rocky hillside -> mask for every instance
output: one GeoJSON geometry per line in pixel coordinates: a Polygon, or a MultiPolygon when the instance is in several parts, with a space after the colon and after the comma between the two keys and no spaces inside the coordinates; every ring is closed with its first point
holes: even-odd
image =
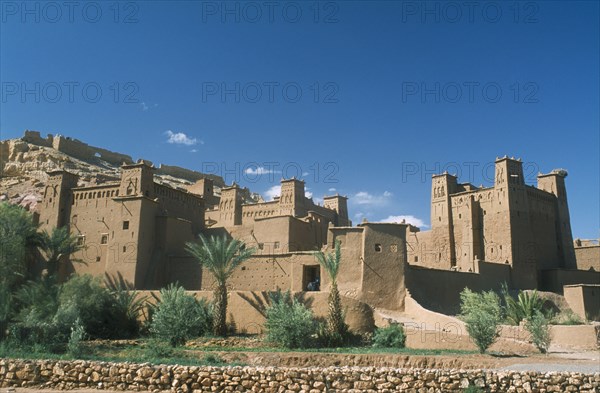
{"type": "MultiPolygon", "coordinates": [[[[42,198],[42,193],[48,171],[64,169],[80,176],[79,186],[98,184],[119,179],[121,163],[133,163],[130,156],[87,145],[83,142],[66,137],[49,135],[43,139],[37,131],[26,131],[23,138],[0,141],[0,201],[6,201],[23,206],[31,211],[35,211],[42,198]]],[[[226,185],[221,177],[202,173],[174,166],[159,165],[155,174],[155,181],[176,188],[184,188],[199,179],[205,177],[213,179],[216,193],[219,194],[221,188],[226,185]]],[[[260,196],[245,190],[246,202],[251,203],[260,200],[260,196]]]]}

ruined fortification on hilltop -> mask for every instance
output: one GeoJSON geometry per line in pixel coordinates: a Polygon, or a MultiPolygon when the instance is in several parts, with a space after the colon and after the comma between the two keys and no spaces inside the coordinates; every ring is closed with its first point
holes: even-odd
{"type": "Polygon", "coordinates": [[[316,249],[330,250],[337,241],[341,242],[343,261],[337,282],[344,299],[364,311],[358,304],[373,308],[403,311],[408,297],[434,310],[448,313],[457,312],[458,294],[465,286],[474,290],[497,289],[505,282],[514,289],[538,288],[561,293],[565,285],[598,283],[600,279],[600,260],[595,256],[599,246],[573,242],[565,181],[566,171],[558,170],[538,175],[537,187],[525,185],[521,160],[506,157],[495,160],[495,183],[488,187],[475,187],[446,173],[432,176],[431,229],[426,232],[408,224],[362,223],[354,227],[348,217],[347,198],[339,195],[326,196],[322,207],[306,197],[304,183],[296,179],[282,179],[280,196],[269,202],[257,202],[246,197],[247,193],[236,185],[217,187],[215,179],[202,175],[180,188],[155,181],[161,170],[142,160],[134,164],[128,156],[108,152],[64,137],[40,138],[38,133],[26,133],[29,143],[52,145],[86,160],[99,154],[103,160],[122,161],[119,177],[102,183],[82,185],[78,176],[65,170],[51,171],[45,183],[39,217],[43,229],[66,225],[86,248],[73,257],[87,262],[66,264],[62,274],[87,273],[99,276],[119,274],[138,289],[156,289],[176,281],[191,290],[212,290],[212,278],[184,250],[185,244],[199,235],[225,235],[240,239],[259,251],[230,279],[230,290],[237,291],[307,290],[310,283],[320,282],[319,290],[328,291],[328,282],[313,254],[316,249]]]}

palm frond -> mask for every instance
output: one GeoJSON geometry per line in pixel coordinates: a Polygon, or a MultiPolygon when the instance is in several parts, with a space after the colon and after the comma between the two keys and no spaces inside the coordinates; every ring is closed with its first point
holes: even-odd
{"type": "Polygon", "coordinates": [[[213,275],[218,283],[224,283],[242,263],[251,257],[255,253],[255,248],[246,248],[243,242],[236,239],[229,239],[224,236],[220,237],[212,236],[209,239],[201,235],[198,242],[190,242],[186,243],[186,251],[196,259],[205,268],[213,275]]]}
{"type": "Polygon", "coordinates": [[[333,283],[335,283],[337,279],[338,274],[341,261],[341,251],[340,242],[336,240],[334,251],[329,253],[325,253],[321,251],[314,252],[314,255],[319,263],[325,270],[333,283]]]}

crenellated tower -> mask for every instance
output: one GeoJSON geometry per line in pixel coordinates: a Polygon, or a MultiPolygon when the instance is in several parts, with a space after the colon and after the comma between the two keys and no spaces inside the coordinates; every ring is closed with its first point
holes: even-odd
{"type": "Polygon", "coordinates": [[[290,215],[296,217],[304,217],[307,213],[305,206],[305,185],[304,181],[293,178],[291,179],[282,179],[281,184],[281,193],[279,201],[281,215],[290,215]]]}
{"type": "Polygon", "coordinates": [[[450,195],[457,191],[457,177],[446,173],[432,176],[431,207],[432,250],[424,250],[429,260],[443,268],[451,268],[456,266],[455,244],[454,243],[452,227],[453,224],[450,195]]]}
{"type": "Polygon", "coordinates": [[[494,192],[495,202],[493,210],[493,239],[486,239],[485,250],[485,259],[491,261],[512,265],[513,283],[520,288],[537,288],[537,274],[536,245],[532,235],[527,187],[524,180],[522,161],[518,159],[506,157],[495,160],[495,179],[494,192]]]}
{"type": "Polygon", "coordinates": [[[221,190],[221,196],[219,204],[219,219],[223,226],[227,226],[242,225],[242,197],[240,187],[235,183],[230,187],[226,187],[221,190]]]}
{"type": "Polygon", "coordinates": [[[122,197],[135,197],[144,196],[150,198],[154,198],[154,168],[146,162],[141,159],[138,163],[129,165],[124,165],[121,167],[122,173],[119,194],[122,197]]]}
{"type": "Polygon", "coordinates": [[[45,187],[40,215],[40,222],[41,228],[49,230],[55,227],[60,227],[68,224],[69,217],[73,198],[72,189],[77,187],[79,176],[63,170],[59,170],[47,173],[49,177],[45,187]]]}
{"type": "Polygon", "coordinates": [[[548,174],[539,174],[537,178],[538,182],[538,188],[554,195],[557,200],[556,219],[555,223],[559,255],[560,259],[559,266],[563,268],[576,269],[576,263],[570,219],[565,183],[565,179],[568,174],[566,170],[562,169],[556,169],[548,174]]]}
{"type": "Polygon", "coordinates": [[[349,222],[348,218],[347,197],[337,194],[333,196],[325,196],[323,199],[323,207],[327,208],[336,212],[336,222],[334,222],[334,225],[339,226],[346,226],[349,222]]]}

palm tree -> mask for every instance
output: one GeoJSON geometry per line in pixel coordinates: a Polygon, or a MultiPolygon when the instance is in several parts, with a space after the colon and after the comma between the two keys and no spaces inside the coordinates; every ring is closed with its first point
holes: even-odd
{"type": "MultiPolygon", "coordinates": [[[[62,259],[71,255],[79,250],[83,249],[83,245],[78,244],[78,240],[77,237],[71,235],[66,227],[61,227],[59,228],[55,228],[49,233],[43,230],[40,248],[46,257],[48,276],[55,276],[58,272],[59,264],[62,259]]],[[[74,262],[81,262],[78,260],[71,260],[74,262]]]]}
{"type": "Polygon", "coordinates": [[[38,231],[38,227],[33,220],[33,215],[21,207],[16,205],[11,205],[7,203],[0,203],[0,285],[10,289],[25,277],[27,260],[33,250],[41,244],[41,235],[38,231]]]}
{"type": "Polygon", "coordinates": [[[335,247],[333,252],[325,254],[322,251],[318,251],[314,254],[319,263],[327,273],[330,279],[331,284],[329,292],[328,304],[329,312],[327,321],[328,329],[331,334],[336,335],[341,339],[346,333],[349,327],[345,324],[339,291],[337,285],[337,278],[341,261],[341,255],[340,242],[335,240],[335,247]]]}
{"type": "Polygon", "coordinates": [[[200,234],[199,242],[186,242],[186,250],[205,268],[213,275],[216,281],[216,286],[214,290],[214,306],[213,310],[214,316],[213,328],[215,335],[225,336],[227,332],[226,320],[227,310],[227,280],[240,265],[254,254],[255,248],[246,248],[244,242],[234,239],[229,239],[225,236],[219,237],[212,236],[208,239],[200,234]]]}

